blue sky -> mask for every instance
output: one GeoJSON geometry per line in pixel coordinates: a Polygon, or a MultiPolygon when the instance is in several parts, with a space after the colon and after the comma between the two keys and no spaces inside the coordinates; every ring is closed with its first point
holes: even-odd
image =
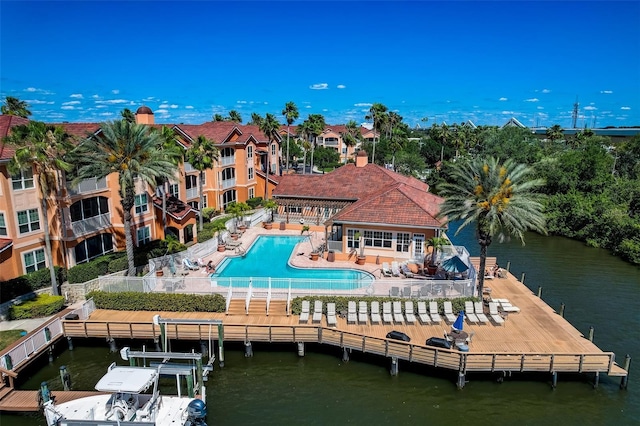
{"type": "Polygon", "coordinates": [[[281,111],[288,100],[297,103],[302,120],[312,113],[324,114],[327,123],[340,124],[352,119],[362,123],[371,104],[378,101],[403,116],[412,127],[428,116],[427,124],[473,120],[476,124],[501,125],[513,116],[526,125],[570,127],[573,103],[578,99],[581,117],[578,126],[640,126],[640,2],[554,1],[525,2],[345,1],[280,1],[114,2],[80,1],[0,1],[0,96],[16,96],[30,104],[34,119],[52,122],[94,122],[116,119],[123,108],[135,110],[144,103],[154,110],[157,123],[199,123],[210,120],[213,114],[238,110],[246,123],[252,113],[273,113],[283,122],[281,111]]]}

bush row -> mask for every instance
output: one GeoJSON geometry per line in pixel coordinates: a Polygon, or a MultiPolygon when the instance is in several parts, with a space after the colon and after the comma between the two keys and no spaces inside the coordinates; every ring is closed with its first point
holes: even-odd
{"type": "MultiPolygon", "coordinates": [[[[405,306],[404,301],[412,300],[414,303],[414,308],[417,312],[417,300],[404,298],[390,297],[358,297],[354,296],[350,297],[328,296],[307,296],[303,297],[298,297],[293,299],[291,305],[291,313],[298,316],[301,312],[302,306],[302,301],[307,300],[311,303],[311,312],[313,312],[313,305],[314,301],[319,300],[323,302],[323,313],[327,313],[327,303],[336,303],[336,312],[341,311],[348,311],[348,302],[353,301],[357,302],[362,301],[366,301],[370,312],[370,306],[372,301],[378,301],[380,304],[380,311],[382,314],[382,303],[386,302],[401,301],[403,314],[405,311],[405,306]]],[[[443,301],[451,301],[454,313],[464,310],[464,305],[466,301],[471,301],[476,302],[481,300],[479,298],[471,297],[449,299],[445,298],[441,299],[437,299],[439,313],[444,314],[443,301]]]]}
{"type": "MultiPolygon", "coordinates": [[[[16,297],[27,294],[39,289],[51,286],[50,271],[48,267],[19,277],[2,282],[0,282],[0,304],[9,301],[16,297]]],[[[57,266],[55,268],[55,274],[58,286],[64,283],[67,279],[67,270],[57,266]]]]}
{"type": "Polygon", "coordinates": [[[121,271],[127,269],[127,261],[126,252],[116,252],[110,254],[104,255],[85,263],[79,264],[69,269],[68,274],[68,279],[70,284],[79,283],[83,283],[89,281],[98,277],[98,276],[121,271]]]}
{"type": "Polygon", "coordinates": [[[58,312],[63,308],[65,301],[63,296],[54,296],[47,294],[43,294],[38,296],[34,299],[23,303],[19,305],[15,305],[10,308],[8,315],[10,319],[24,319],[45,317],[52,315],[58,312]]]}
{"type": "Polygon", "coordinates": [[[183,312],[217,312],[224,313],[226,309],[226,303],[224,297],[218,294],[210,295],[151,293],[129,292],[108,293],[100,291],[92,291],[87,294],[87,299],[93,298],[96,308],[101,309],[105,309],[129,311],[160,311],[183,312]]]}

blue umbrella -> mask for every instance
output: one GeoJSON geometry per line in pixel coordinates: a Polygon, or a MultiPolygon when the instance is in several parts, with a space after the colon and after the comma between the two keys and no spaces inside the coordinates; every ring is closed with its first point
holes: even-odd
{"type": "Polygon", "coordinates": [[[460,311],[457,318],[454,323],[452,327],[454,330],[461,331],[463,330],[464,321],[464,317],[465,315],[464,311],[460,311]]]}

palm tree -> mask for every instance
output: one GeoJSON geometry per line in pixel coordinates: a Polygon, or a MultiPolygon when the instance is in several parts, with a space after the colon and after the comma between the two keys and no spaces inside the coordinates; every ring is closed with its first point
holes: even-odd
{"type": "Polygon", "coordinates": [[[59,295],[54,266],[49,227],[48,202],[49,198],[57,193],[60,188],[59,181],[61,171],[69,171],[74,167],[69,163],[65,161],[65,156],[74,149],[69,136],[62,127],[57,127],[40,122],[32,121],[27,124],[13,127],[10,135],[5,139],[7,143],[15,147],[15,153],[8,166],[8,171],[13,174],[23,171],[32,171],[37,177],[39,194],[42,211],[46,256],[47,256],[53,293],[59,295]]]}
{"type": "MultiPolygon", "coordinates": [[[[168,159],[174,163],[177,166],[183,163],[184,156],[182,147],[178,144],[178,140],[173,129],[167,126],[163,125],[159,130],[155,127],[151,128],[155,131],[159,131],[163,141],[160,149],[164,152],[168,159]]],[[[166,239],[166,217],[167,209],[166,204],[169,179],[165,179],[156,183],[162,186],[162,214],[163,234],[166,239]]]]}
{"type": "Polygon", "coordinates": [[[28,110],[29,105],[24,101],[20,101],[17,97],[7,96],[5,99],[4,105],[1,106],[1,113],[4,115],[12,115],[27,118],[32,114],[30,110],[28,110]]]}
{"type": "Polygon", "coordinates": [[[384,117],[388,109],[386,106],[380,103],[374,103],[369,110],[369,114],[365,116],[366,120],[373,120],[373,126],[374,138],[373,142],[372,163],[375,163],[375,155],[376,137],[376,133],[380,134],[380,131],[383,127],[384,117]]]}
{"type": "Polygon", "coordinates": [[[213,169],[215,161],[217,161],[219,157],[219,151],[215,144],[215,142],[202,135],[199,135],[190,148],[186,150],[185,157],[187,162],[195,169],[199,171],[199,224],[198,231],[201,232],[203,228],[203,217],[202,210],[204,203],[203,187],[204,173],[206,169],[213,169]]]}
{"type": "Polygon", "coordinates": [[[252,113],[251,116],[251,121],[248,123],[246,124],[251,125],[260,126],[260,123],[261,125],[263,119],[260,115],[256,113],[252,113]]]}
{"type": "Polygon", "coordinates": [[[264,201],[268,200],[268,185],[270,171],[271,161],[270,154],[271,156],[271,148],[272,142],[277,142],[279,133],[280,124],[272,113],[267,113],[264,120],[262,122],[259,127],[260,129],[267,138],[267,164],[265,180],[264,201]]]}
{"type": "Polygon", "coordinates": [[[547,129],[545,133],[547,138],[547,139],[551,141],[551,145],[554,145],[556,140],[561,140],[564,136],[564,130],[560,125],[556,124],[551,127],[547,129]]]}
{"type": "Polygon", "coordinates": [[[157,182],[174,177],[176,170],[176,166],[161,148],[163,143],[163,139],[159,132],[150,131],[148,126],[129,122],[124,119],[110,122],[102,123],[100,135],[91,135],[82,142],[76,149],[74,153],[79,167],[75,182],[90,178],[101,179],[113,173],[118,173],[128,264],[128,275],[135,275],[135,271],[132,235],[131,231],[132,217],[131,211],[135,203],[135,190],[134,183],[135,179],[139,179],[154,189],[157,182]]]}
{"type": "Polygon", "coordinates": [[[476,232],[480,248],[480,269],[478,285],[478,295],[482,295],[484,280],[484,272],[486,265],[487,249],[496,233],[502,239],[509,235],[515,235],[524,243],[524,231],[531,230],[546,234],[542,200],[543,195],[534,191],[544,184],[543,180],[533,178],[533,168],[508,160],[501,164],[494,158],[477,158],[466,162],[457,162],[453,168],[450,181],[440,185],[439,193],[445,200],[440,207],[439,217],[446,217],[448,221],[462,220],[462,223],[455,234],[472,222],[476,222],[476,232]]]}
{"type": "Polygon", "coordinates": [[[220,122],[225,121],[223,115],[218,113],[217,113],[213,115],[212,120],[212,121],[216,122],[220,122]]]}
{"type": "Polygon", "coordinates": [[[134,113],[129,109],[127,107],[120,112],[122,119],[123,119],[131,123],[135,123],[136,121],[134,113]]]}
{"type": "Polygon", "coordinates": [[[228,121],[234,122],[237,123],[242,123],[242,118],[239,112],[235,110],[231,110],[229,113],[228,121]]]}
{"type": "Polygon", "coordinates": [[[289,133],[290,126],[293,122],[299,118],[299,113],[297,107],[294,102],[291,101],[286,103],[285,107],[282,111],[282,115],[284,116],[287,123],[287,147],[286,156],[287,172],[290,168],[289,155],[289,133]]]}
{"type": "Polygon", "coordinates": [[[435,236],[426,241],[426,248],[432,247],[432,251],[428,266],[436,267],[436,262],[438,250],[448,243],[447,239],[443,237],[435,237],[435,236]]]}
{"type": "Polygon", "coordinates": [[[314,156],[314,151],[318,136],[323,132],[326,126],[325,120],[323,115],[319,114],[310,114],[307,119],[305,129],[307,134],[309,138],[313,137],[313,141],[311,144],[311,154],[310,169],[312,175],[313,171],[314,164],[313,160],[314,156]]]}
{"type": "MultiPolygon", "coordinates": [[[[362,139],[362,134],[360,130],[360,126],[356,122],[355,120],[350,120],[345,126],[345,132],[342,136],[344,143],[347,147],[352,147],[357,145],[362,139]]],[[[345,165],[347,161],[347,157],[345,155],[345,165]]]]}

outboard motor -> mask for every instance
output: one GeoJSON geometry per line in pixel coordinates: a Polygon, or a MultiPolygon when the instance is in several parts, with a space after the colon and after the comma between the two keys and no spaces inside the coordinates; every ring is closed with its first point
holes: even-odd
{"type": "Polygon", "coordinates": [[[187,408],[187,420],[184,426],[207,426],[205,419],[207,413],[206,406],[205,402],[199,399],[193,399],[189,404],[187,408]]]}

